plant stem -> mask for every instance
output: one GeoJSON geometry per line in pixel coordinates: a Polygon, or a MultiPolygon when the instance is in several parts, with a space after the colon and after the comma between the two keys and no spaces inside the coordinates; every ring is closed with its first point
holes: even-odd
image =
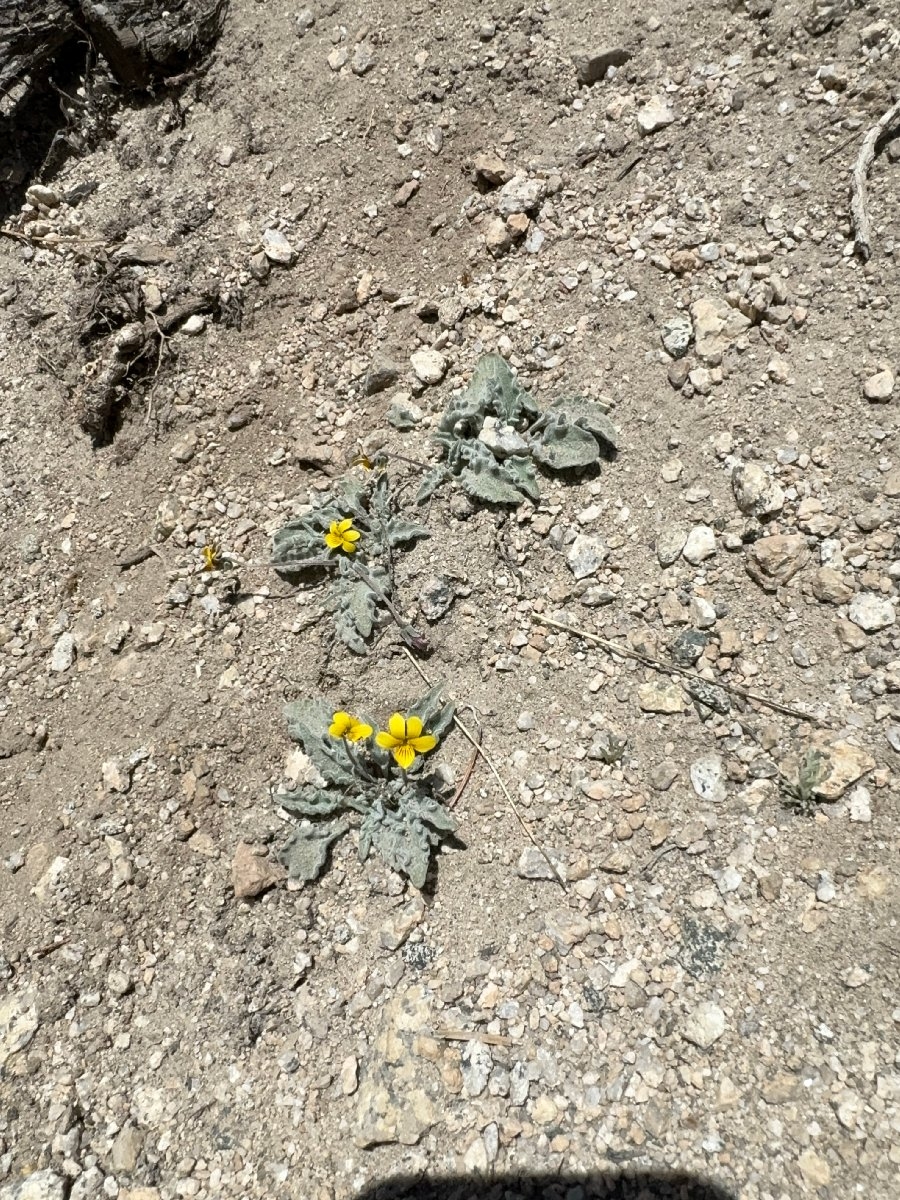
{"type": "Polygon", "coordinates": [[[430,648],[427,638],[406,622],[396,609],[385,593],[363,567],[354,560],[348,563],[351,569],[385,606],[397,625],[402,639],[410,648],[420,653],[427,653],[430,648]]]}

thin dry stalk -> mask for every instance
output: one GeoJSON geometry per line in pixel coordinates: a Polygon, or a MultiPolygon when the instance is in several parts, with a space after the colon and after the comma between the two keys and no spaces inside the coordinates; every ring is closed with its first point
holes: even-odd
{"type": "MultiPolygon", "coordinates": [[[[644,655],[628,647],[608,641],[590,632],[543,616],[533,615],[531,620],[536,624],[549,626],[594,643],[611,653],[625,658],[629,658],[664,674],[676,674],[709,686],[710,682],[697,672],[644,655]]],[[[762,695],[722,681],[717,681],[714,686],[744,699],[755,702],[782,713],[813,724],[820,724],[818,718],[802,711],[772,700],[762,695]]]]}
{"type": "Polygon", "coordinates": [[[852,173],[851,214],[855,236],[856,249],[863,261],[867,261],[871,255],[871,226],[867,203],[866,186],[868,173],[872,165],[880,141],[890,136],[894,131],[894,124],[900,121],[900,99],[898,99],[867,132],[864,138],[852,173]]]}
{"type": "MultiPolygon", "coordinates": [[[[482,758],[503,792],[517,821],[525,834],[541,855],[564,892],[568,892],[567,885],[543,847],[539,844],[523,819],[511,794],[493,762],[483,747],[458,716],[454,715],[453,722],[473,748],[482,758]]],[[[401,646],[404,652],[427,687],[431,688],[432,684],[421,666],[406,646],[401,646]]]]}

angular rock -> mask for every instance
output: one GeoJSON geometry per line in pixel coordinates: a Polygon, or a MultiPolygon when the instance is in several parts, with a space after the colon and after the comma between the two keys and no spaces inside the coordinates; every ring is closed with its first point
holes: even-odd
{"type": "Polygon", "coordinates": [[[688,530],[684,526],[668,526],[657,535],[656,544],[656,551],[658,560],[661,566],[668,567],[678,560],[681,555],[688,538],[688,530]]]}
{"type": "Polygon", "coordinates": [[[852,585],[839,571],[831,567],[824,566],[817,569],[812,580],[812,593],[819,602],[837,605],[847,604],[854,594],[852,585]]]}
{"type": "Polygon", "coordinates": [[[738,507],[742,513],[759,517],[771,516],[781,511],[784,505],[785,495],[780,486],[766,474],[762,467],[755,463],[740,463],[735,466],[732,473],[732,489],[738,507]]]}
{"type": "Polygon", "coordinates": [[[584,86],[589,86],[604,79],[611,68],[617,68],[623,66],[631,57],[631,52],[622,47],[604,47],[591,54],[576,56],[573,60],[576,70],[576,75],[578,83],[584,86]]]}
{"type": "Polygon", "coordinates": [[[410,362],[416,377],[423,383],[427,385],[434,385],[440,382],[444,377],[448,368],[448,363],[445,357],[437,351],[429,348],[422,348],[411,355],[410,362]]]}
{"type": "Polygon", "coordinates": [[[460,1066],[463,1082],[463,1093],[471,1099],[480,1096],[487,1086],[488,1080],[493,1069],[493,1059],[489,1046],[482,1042],[474,1040],[465,1044],[461,1055],[460,1066]]]}
{"type": "Polygon", "coordinates": [[[698,565],[716,553],[716,541],[714,529],[706,525],[700,525],[694,527],[689,533],[682,551],[682,557],[693,565],[698,565]]]}
{"type": "MultiPolygon", "coordinates": [[[[532,845],[528,845],[522,850],[517,866],[517,875],[522,878],[534,880],[556,880],[550,864],[538,848],[532,845]]],[[[555,867],[560,878],[567,880],[566,863],[559,852],[545,847],[545,853],[555,867]]]]}
{"type": "Polygon", "coordinates": [[[439,1103],[443,1102],[442,1089],[429,1075],[429,1064],[414,1053],[413,1044],[416,1036],[429,1027],[433,1019],[432,1009],[421,987],[414,987],[388,1001],[382,1010],[379,1028],[372,1043],[368,1061],[363,1064],[357,1099],[353,1142],[361,1149],[390,1144],[415,1145],[439,1117],[439,1103]]]}
{"type": "Polygon", "coordinates": [[[253,846],[241,840],[236,847],[231,870],[234,893],[237,898],[251,898],[259,895],[286,878],[286,872],[282,867],[255,853],[253,846]]]}
{"type": "Polygon", "coordinates": [[[501,216],[508,217],[518,213],[535,214],[545,194],[545,185],[542,181],[517,174],[505,183],[498,196],[498,210],[501,216]]]}
{"type": "Polygon", "coordinates": [[[10,1058],[29,1045],[39,1025],[39,1021],[34,991],[24,990],[0,997],[0,1079],[5,1075],[5,1065],[10,1058]]]}
{"type": "Polygon", "coordinates": [[[849,620],[867,633],[877,632],[894,624],[896,617],[894,606],[889,599],[872,592],[861,592],[856,595],[850,603],[848,611],[849,620]]]}
{"type": "Polygon", "coordinates": [[[363,381],[363,391],[366,396],[370,396],[385,390],[396,382],[400,375],[401,369],[399,365],[385,358],[379,358],[374,359],[363,381]]]}
{"type": "Polygon", "coordinates": [[[441,619],[450,610],[455,598],[455,590],[450,579],[440,575],[435,575],[426,580],[422,587],[418,598],[419,608],[426,620],[433,622],[441,619]]]}
{"type": "Polygon", "coordinates": [[[680,314],[667,319],[663,324],[661,330],[661,339],[665,350],[674,359],[681,359],[686,355],[694,335],[693,327],[690,317],[684,314],[680,314]]]}
{"type": "Polygon", "coordinates": [[[0,1186],[0,1200],[64,1200],[69,1191],[68,1182],[51,1170],[45,1169],[30,1174],[23,1179],[0,1186]]]}
{"type": "Polygon", "coordinates": [[[607,558],[609,552],[607,547],[598,539],[586,534],[578,534],[572,543],[566,555],[567,562],[577,580],[585,578],[595,573],[607,558]]]}
{"type": "Polygon", "coordinates": [[[73,665],[75,658],[75,638],[71,632],[65,632],[57,639],[50,657],[49,666],[50,672],[60,674],[69,670],[73,665]]]}
{"type": "Polygon", "coordinates": [[[382,948],[391,951],[399,949],[406,941],[413,929],[421,923],[425,915],[425,905],[421,895],[417,895],[393,915],[382,927],[379,934],[379,943],[382,948]]]}
{"type": "Polygon", "coordinates": [[[649,135],[672,124],[676,118],[669,103],[662,96],[654,96],[648,103],[640,108],[637,113],[637,122],[640,133],[645,136],[649,135]]]}
{"type": "Polygon", "coordinates": [[[269,228],[264,231],[262,238],[262,250],[268,260],[281,265],[290,265],[294,257],[294,251],[285,235],[280,230],[269,228]]]}
{"type": "Polygon", "coordinates": [[[650,681],[641,685],[638,689],[638,700],[641,711],[666,714],[680,713],[687,709],[687,702],[683,691],[679,685],[673,682],[660,682],[650,681]]]}
{"type": "Polygon", "coordinates": [[[726,1031],[726,1019],[723,1010],[713,1002],[703,1002],[685,1017],[682,1026],[682,1036],[689,1042],[704,1050],[708,1050],[726,1031]]]}
{"type": "Polygon", "coordinates": [[[696,794],[703,800],[715,803],[720,803],[725,800],[727,794],[725,783],[725,767],[721,756],[715,753],[711,753],[692,763],[690,767],[690,775],[692,786],[696,794]]]}
{"type": "Polygon", "coordinates": [[[767,592],[773,592],[786,583],[805,566],[809,558],[809,553],[804,536],[799,534],[780,534],[760,539],[751,546],[746,561],[746,569],[751,578],[767,592]]]}
{"type": "MultiPolygon", "coordinates": [[[[821,800],[832,801],[840,799],[847,789],[875,767],[876,763],[873,757],[861,748],[841,739],[829,742],[827,732],[814,735],[811,745],[821,756],[819,774],[813,789],[814,795],[821,800]]],[[[787,773],[789,778],[796,778],[799,762],[792,762],[790,769],[787,773]]]]}
{"type": "Polygon", "coordinates": [[[547,914],[544,921],[544,926],[547,933],[553,941],[558,951],[562,954],[567,954],[573,946],[583,941],[591,933],[591,926],[589,921],[579,913],[567,908],[559,908],[547,914]]]}
{"type": "Polygon", "coordinates": [[[751,321],[736,309],[729,306],[725,300],[717,297],[701,297],[691,305],[691,316],[694,330],[695,350],[699,358],[709,366],[718,366],[726,349],[751,326],[751,321]]]}
{"type": "Polygon", "coordinates": [[[886,402],[891,398],[895,384],[895,378],[893,373],[890,369],[886,368],[866,380],[863,386],[864,398],[874,402],[886,402]]]}
{"type": "Polygon", "coordinates": [[[487,152],[476,155],[473,164],[473,171],[474,181],[479,188],[485,191],[505,184],[512,178],[513,172],[507,163],[497,155],[491,152],[487,152]]]}

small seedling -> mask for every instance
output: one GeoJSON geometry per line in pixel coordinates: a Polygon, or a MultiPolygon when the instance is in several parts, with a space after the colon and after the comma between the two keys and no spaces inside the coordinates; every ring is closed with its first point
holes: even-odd
{"type": "Polygon", "coordinates": [[[392,604],[393,583],[392,552],[431,535],[423,526],[407,520],[394,511],[389,476],[384,471],[361,480],[347,477],[333,494],[306,513],[282,527],[274,536],[272,564],[278,572],[289,576],[311,574],[332,579],[323,607],[334,614],[335,635],[356,654],[366,654],[368,641],[387,615],[395,620],[406,644],[419,651],[427,648],[427,640],[405,621],[392,604]]]}
{"type": "Polygon", "coordinates": [[[809,815],[813,812],[816,799],[816,788],[826,774],[827,766],[825,758],[821,752],[809,746],[798,768],[796,782],[783,775],[780,780],[781,790],[786,802],[803,815],[809,815]]]}
{"type": "Polygon", "coordinates": [[[289,732],[308,756],[314,779],[290,790],[273,793],[274,802],[301,821],[278,855],[292,879],[315,881],[325,867],[330,847],[351,829],[351,815],[357,815],[359,861],[365,862],[373,848],[392,869],[405,874],[416,887],[424,887],[433,849],[456,828],[456,822],[444,806],[447,789],[438,775],[425,770],[425,757],[435,749],[454,721],[454,705],[442,702],[441,687],[436,687],[404,713],[393,713],[385,730],[374,734],[373,722],[345,711],[333,711],[320,701],[304,700],[291,703],[286,708],[289,732]]]}
{"type": "Polygon", "coordinates": [[[479,360],[468,389],[448,403],[435,436],[444,453],[444,461],[426,474],[416,498],[422,504],[445,482],[455,477],[470,497],[491,503],[517,505],[527,499],[536,502],[541,496],[535,464],[555,473],[597,465],[602,455],[616,450],[618,434],[603,405],[580,396],[558,399],[542,414],[531,394],[522,387],[503,358],[492,353],[479,360]]]}

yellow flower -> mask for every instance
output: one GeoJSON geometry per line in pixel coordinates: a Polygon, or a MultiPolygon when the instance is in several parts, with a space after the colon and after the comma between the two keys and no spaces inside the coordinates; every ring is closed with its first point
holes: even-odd
{"type": "Polygon", "coordinates": [[[328,531],[324,536],[325,544],[331,549],[338,549],[348,553],[355,553],[356,545],[361,536],[360,532],[354,529],[352,518],[347,518],[343,520],[332,522],[328,531]]]}
{"type": "Polygon", "coordinates": [[[221,559],[221,552],[219,546],[214,542],[205,545],[202,549],[203,567],[203,571],[213,571],[220,565],[221,559]]]}
{"type": "Polygon", "coordinates": [[[394,713],[389,720],[389,731],[378,733],[376,737],[377,745],[392,752],[394,759],[403,770],[408,770],[414,762],[417,753],[424,754],[434,749],[438,743],[438,739],[432,735],[424,733],[421,719],[416,716],[405,716],[400,713],[394,713]]]}
{"type": "Polygon", "coordinates": [[[356,742],[369,737],[373,731],[372,727],[345,711],[338,711],[333,714],[332,723],[329,727],[328,732],[331,737],[345,739],[351,742],[356,742]]]}

